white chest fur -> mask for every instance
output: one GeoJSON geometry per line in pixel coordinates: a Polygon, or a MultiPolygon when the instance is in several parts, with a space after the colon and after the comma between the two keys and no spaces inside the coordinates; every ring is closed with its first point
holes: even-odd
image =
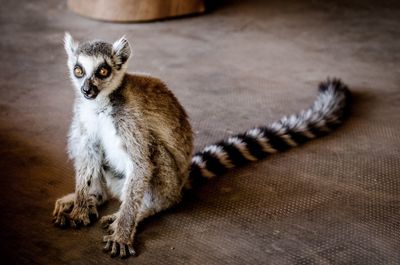
{"type": "Polygon", "coordinates": [[[131,160],[124,146],[122,139],[119,135],[112,118],[110,114],[111,110],[111,107],[102,107],[100,112],[99,105],[88,102],[80,108],[80,115],[81,123],[85,128],[85,130],[89,136],[94,138],[99,141],[104,151],[105,158],[110,165],[116,170],[127,175],[131,172],[132,168],[131,160]]]}

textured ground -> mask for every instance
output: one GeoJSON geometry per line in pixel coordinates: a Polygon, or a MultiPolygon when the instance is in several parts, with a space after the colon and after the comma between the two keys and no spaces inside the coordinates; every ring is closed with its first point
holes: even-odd
{"type": "MultiPolygon", "coordinates": [[[[74,189],[73,170],[65,151],[67,131],[71,116],[73,92],[66,74],[66,62],[62,44],[63,31],[68,30],[78,39],[103,38],[111,41],[124,34],[132,41],[134,52],[129,70],[148,72],[166,81],[188,111],[195,131],[197,148],[235,132],[239,132],[253,125],[262,124],[306,107],[313,101],[318,82],[328,76],[339,76],[352,88],[356,97],[353,114],[346,124],[330,136],[231,173],[202,187],[175,208],[148,220],[140,226],[135,244],[140,256],[124,261],[114,259],[113,264],[390,264],[400,264],[400,52],[400,4],[395,1],[226,1],[207,15],[147,24],[110,24],[81,18],[67,11],[64,1],[12,1],[0,0],[0,19],[0,150],[1,264],[110,264],[110,258],[102,253],[101,230],[98,224],[79,230],[61,230],[52,226],[51,216],[54,200],[74,189]]],[[[101,214],[113,212],[119,207],[115,201],[101,209],[101,214]]]]}

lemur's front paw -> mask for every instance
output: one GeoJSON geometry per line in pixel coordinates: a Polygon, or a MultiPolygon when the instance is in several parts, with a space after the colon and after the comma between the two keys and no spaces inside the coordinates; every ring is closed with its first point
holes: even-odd
{"type": "Polygon", "coordinates": [[[77,228],[83,225],[83,226],[87,226],[93,222],[98,219],[98,214],[97,209],[95,205],[90,204],[88,205],[77,207],[75,206],[72,210],[72,211],[69,215],[69,222],[71,227],[76,228],[77,228]]]}
{"type": "Polygon", "coordinates": [[[103,237],[103,242],[107,243],[106,244],[104,248],[105,253],[106,252],[110,252],[112,258],[118,256],[121,258],[127,258],[127,257],[136,255],[136,253],[134,249],[131,241],[120,236],[117,236],[115,232],[111,235],[108,235],[103,237]]]}
{"type": "Polygon", "coordinates": [[[74,201],[75,195],[72,193],[61,198],[56,201],[55,206],[53,213],[54,218],[53,219],[54,224],[61,227],[65,227],[68,225],[68,221],[69,217],[68,216],[72,209],[74,205],[74,201]]]}
{"type": "Polygon", "coordinates": [[[76,203],[76,196],[73,192],[61,198],[56,201],[55,206],[53,213],[53,220],[54,224],[63,228],[69,226],[76,228],[82,225],[86,226],[93,222],[98,218],[98,214],[96,206],[96,201],[94,197],[90,197],[83,201],[76,203]]]}

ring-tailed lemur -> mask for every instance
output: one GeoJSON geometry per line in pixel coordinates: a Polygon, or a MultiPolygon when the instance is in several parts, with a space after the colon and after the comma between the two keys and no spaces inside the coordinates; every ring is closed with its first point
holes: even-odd
{"type": "Polygon", "coordinates": [[[145,218],[180,202],[182,190],[197,181],[224,173],[227,169],[263,158],[278,151],[282,151],[327,133],[342,122],[349,110],[350,93],[346,86],[336,79],[321,83],[318,96],[312,107],[295,115],[289,116],[269,125],[254,128],[207,147],[192,157],[193,145],[192,130],[184,110],[170,90],[158,79],[148,76],[126,73],[127,62],[131,54],[130,45],[124,37],[112,44],[101,41],[93,41],[77,44],[67,32],[65,38],[65,47],[68,57],[68,65],[72,81],[76,90],[74,113],[69,136],[69,156],[73,159],[76,172],[76,183],[75,192],[58,199],[55,204],[54,223],[60,226],[71,226],[88,225],[98,216],[97,207],[106,201],[110,196],[118,198],[121,202],[118,212],[100,219],[109,232],[104,238],[106,252],[110,251],[112,256],[125,257],[136,254],[132,246],[137,224],[145,218]]]}

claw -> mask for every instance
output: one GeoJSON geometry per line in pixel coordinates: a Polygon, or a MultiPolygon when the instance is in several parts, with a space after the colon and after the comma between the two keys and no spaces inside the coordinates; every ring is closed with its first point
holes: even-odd
{"type": "Polygon", "coordinates": [[[82,226],[80,225],[87,226],[91,224],[91,223],[90,219],[88,218],[89,219],[79,220],[79,225],[82,226]]]}
{"type": "Polygon", "coordinates": [[[64,213],[60,213],[60,214],[57,215],[59,216],[54,217],[53,220],[52,220],[55,226],[60,226],[58,227],[65,228],[67,225],[67,218],[65,214],[64,213]]]}
{"type": "Polygon", "coordinates": [[[111,250],[111,245],[112,241],[110,240],[108,240],[104,248],[104,251],[107,252],[111,250]]]}
{"type": "Polygon", "coordinates": [[[118,255],[119,249],[119,244],[117,242],[113,242],[112,247],[111,253],[111,257],[114,257],[118,255]]]}
{"type": "Polygon", "coordinates": [[[129,255],[134,256],[136,255],[136,253],[132,245],[133,244],[127,244],[127,248],[128,248],[129,255]]]}
{"type": "Polygon", "coordinates": [[[121,258],[125,258],[127,257],[126,246],[125,244],[121,244],[120,249],[120,256],[121,258]]]}
{"type": "Polygon", "coordinates": [[[70,227],[72,228],[76,228],[74,229],[78,228],[76,222],[73,220],[70,221],[70,227]]]}
{"type": "Polygon", "coordinates": [[[62,228],[66,228],[68,223],[66,218],[64,217],[66,216],[62,216],[60,217],[59,226],[62,228]]]}

